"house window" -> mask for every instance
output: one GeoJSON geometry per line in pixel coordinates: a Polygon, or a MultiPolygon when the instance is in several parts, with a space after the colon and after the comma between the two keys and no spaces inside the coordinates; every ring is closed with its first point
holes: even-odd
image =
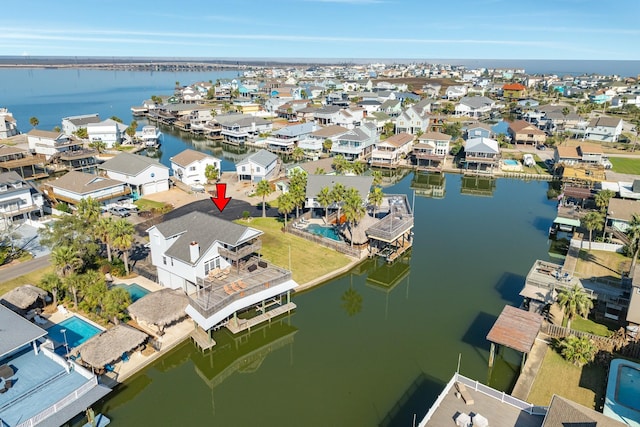
{"type": "Polygon", "coordinates": [[[241,170],[244,172],[246,171],[246,167],[244,166],[243,165],[241,170]]]}
{"type": "Polygon", "coordinates": [[[206,276],[210,271],[220,267],[220,257],[215,257],[215,258],[205,261],[204,266],[204,270],[206,276]]]}
{"type": "Polygon", "coordinates": [[[258,165],[256,168],[256,172],[259,173],[261,169],[258,165]]]}
{"type": "Polygon", "coordinates": [[[163,263],[165,265],[167,265],[167,261],[165,256],[162,257],[163,263]]]}
{"type": "Polygon", "coordinates": [[[189,169],[189,171],[195,171],[196,169],[196,167],[194,166],[190,166],[189,169]]]}

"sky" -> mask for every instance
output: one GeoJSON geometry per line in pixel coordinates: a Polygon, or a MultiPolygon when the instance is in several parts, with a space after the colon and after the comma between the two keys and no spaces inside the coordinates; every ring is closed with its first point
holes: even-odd
{"type": "Polygon", "coordinates": [[[3,19],[0,25],[0,56],[72,56],[198,58],[323,58],[353,60],[368,58],[395,59],[567,59],[640,60],[640,0],[614,0],[607,2],[587,0],[239,0],[216,1],[170,0],[137,1],[109,0],[81,2],[77,0],[24,0],[3,2],[3,19]]]}

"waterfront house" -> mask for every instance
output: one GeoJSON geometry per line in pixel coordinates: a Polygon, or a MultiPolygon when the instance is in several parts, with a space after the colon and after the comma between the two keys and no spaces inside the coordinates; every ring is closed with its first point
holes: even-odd
{"type": "Polygon", "coordinates": [[[315,158],[320,156],[324,149],[323,143],[327,140],[331,141],[332,144],[342,135],[348,131],[348,129],[337,125],[330,125],[328,126],[322,127],[314,131],[307,135],[298,142],[298,147],[304,150],[307,157],[315,158]]]}
{"type": "Polygon", "coordinates": [[[0,214],[2,217],[2,228],[6,228],[9,223],[18,220],[22,220],[31,219],[32,213],[37,211],[41,216],[43,212],[43,198],[41,192],[36,189],[31,183],[25,180],[15,172],[8,172],[0,173],[0,214]]]}
{"type": "Polygon", "coordinates": [[[73,135],[81,129],[86,129],[89,123],[100,123],[99,114],[95,113],[93,114],[89,114],[73,116],[66,117],[62,119],[62,131],[65,135],[69,136],[73,135]]]}
{"type": "Polygon", "coordinates": [[[587,139],[592,140],[606,142],[617,142],[622,132],[622,119],[610,117],[597,117],[592,119],[587,125],[584,137],[587,139]]]}
{"type": "MultiPolygon", "coordinates": [[[[279,297],[286,295],[288,304],[290,291],[299,286],[291,277],[291,272],[267,263],[256,256],[261,247],[260,230],[223,220],[216,216],[195,212],[155,225],[148,230],[152,263],[157,269],[160,286],[182,290],[189,295],[189,304],[185,311],[204,331],[209,331],[221,323],[233,331],[243,330],[244,325],[251,326],[251,321],[237,319],[237,313],[257,306],[265,315],[279,297]]],[[[288,310],[294,307],[284,304],[288,310]]]]}
{"type": "Polygon", "coordinates": [[[413,158],[418,169],[440,169],[450,149],[450,143],[452,136],[438,132],[426,132],[418,138],[418,143],[413,146],[413,158]]]}
{"type": "Polygon", "coordinates": [[[101,141],[105,144],[108,149],[113,148],[113,146],[123,143],[128,137],[126,134],[127,125],[116,121],[112,119],[108,119],[97,123],[88,123],[86,126],[89,140],[92,142],[101,141]]]}
{"type": "Polygon", "coordinates": [[[5,108],[0,108],[0,139],[4,139],[9,138],[13,136],[18,135],[19,132],[17,126],[17,122],[13,116],[14,115],[5,108]]]}
{"type": "Polygon", "coordinates": [[[236,171],[239,180],[248,180],[254,182],[258,182],[264,179],[269,180],[275,177],[278,169],[278,156],[266,150],[262,149],[248,156],[236,164],[236,171]]]}
{"type": "Polygon", "coordinates": [[[33,129],[27,132],[28,146],[31,152],[44,155],[48,161],[54,161],[59,159],[61,155],[67,152],[78,151],[82,151],[83,143],[71,136],[68,136],[61,132],[48,131],[33,129]]]}
{"type": "Polygon", "coordinates": [[[332,145],[331,152],[335,155],[341,155],[348,160],[359,160],[368,159],[378,140],[378,135],[375,125],[371,123],[365,123],[364,125],[340,135],[332,145]]]}
{"type": "MultiPolygon", "coordinates": [[[[331,189],[338,183],[342,185],[347,189],[353,188],[356,189],[361,199],[366,202],[373,183],[373,176],[356,176],[334,175],[321,175],[311,174],[307,176],[306,196],[305,207],[308,209],[321,209],[320,215],[324,215],[324,207],[319,204],[315,199],[324,187],[331,189]]],[[[328,208],[337,209],[337,204],[334,204],[328,208]]]]}
{"type": "Polygon", "coordinates": [[[407,133],[400,133],[391,136],[385,140],[378,142],[375,149],[371,152],[371,166],[378,167],[394,167],[398,166],[400,161],[406,158],[413,148],[414,135],[407,133]]]}
{"type": "Polygon", "coordinates": [[[455,99],[459,99],[467,94],[467,88],[466,86],[456,85],[452,85],[447,88],[444,95],[446,99],[451,100],[455,99]]]}
{"type": "Polygon", "coordinates": [[[279,154],[290,155],[296,147],[299,141],[309,135],[318,128],[313,122],[309,122],[295,125],[286,126],[274,132],[268,137],[264,141],[267,150],[279,154]]]}
{"type": "Polygon", "coordinates": [[[8,326],[0,328],[0,365],[4,392],[0,392],[0,425],[10,427],[24,427],[36,425],[53,426],[63,425],[110,392],[109,388],[99,383],[95,375],[81,366],[60,356],[54,349],[57,345],[64,351],[63,343],[54,343],[50,338],[43,342],[47,336],[47,331],[0,304],[0,325],[8,326]]]}
{"type": "Polygon", "coordinates": [[[631,200],[616,198],[611,198],[608,205],[605,223],[605,233],[608,233],[611,237],[615,237],[627,244],[629,243],[629,240],[625,233],[626,233],[635,214],[640,214],[640,201],[636,200],[631,200]]]}
{"type": "Polygon", "coordinates": [[[499,145],[497,141],[493,139],[480,137],[482,138],[470,138],[465,143],[465,169],[470,171],[483,172],[487,172],[491,173],[499,165],[500,155],[499,145]]]}
{"type": "Polygon", "coordinates": [[[99,165],[99,169],[105,172],[106,176],[112,179],[126,183],[138,196],[150,195],[158,192],[167,191],[169,188],[169,168],[161,164],[158,160],[145,156],[123,152],[99,165]]]}
{"type": "Polygon", "coordinates": [[[175,178],[187,185],[192,185],[203,184],[208,181],[205,175],[205,172],[208,165],[213,165],[218,171],[218,177],[221,173],[221,160],[202,152],[190,149],[187,149],[170,158],[172,174],[175,178]]]}
{"type": "Polygon", "coordinates": [[[464,128],[466,139],[473,138],[479,138],[481,137],[486,138],[490,138],[493,132],[491,126],[484,123],[476,122],[468,125],[464,128]]]}
{"type": "Polygon", "coordinates": [[[526,96],[526,88],[523,84],[517,83],[509,83],[511,84],[506,84],[502,86],[502,95],[504,99],[511,100],[516,100],[521,99],[526,96]]]}
{"type": "Polygon", "coordinates": [[[606,158],[601,146],[594,144],[583,143],[578,146],[573,147],[563,146],[556,146],[554,149],[554,160],[556,165],[576,166],[577,165],[604,165],[606,158]]]}
{"type": "Polygon", "coordinates": [[[430,121],[429,115],[425,113],[421,109],[411,106],[403,111],[395,120],[395,132],[398,133],[404,132],[414,134],[427,131],[430,121]]]}
{"type": "Polygon", "coordinates": [[[136,140],[142,141],[143,144],[147,146],[156,146],[159,144],[159,140],[162,135],[160,131],[156,126],[150,125],[146,125],[142,127],[141,131],[136,131],[135,136],[136,140]]]}
{"type": "Polygon", "coordinates": [[[517,120],[509,124],[508,133],[511,138],[512,143],[517,144],[519,143],[536,145],[543,144],[546,140],[546,134],[534,125],[524,120],[517,120]]]}
{"type": "Polygon", "coordinates": [[[0,169],[8,172],[13,170],[25,179],[37,179],[49,176],[46,170],[46,157],[42,154],[34,154],[19,147],[1,144],[0,147],[0,169]]]}
{"type": "Polygon", "coordinates": [[[246,141],[254,139],[261,133],[268,133],[272,131],[272,122],[259,117],[240,115],[235,115],[231,118],[224,116],[219,116],[215,118],[221,124],[221,132],[224,142],[234,145],[243,145],[246,141]]]}
{"type": "Polygon", "coordinates": [[[77,171],[71,171],[66,174],[54,180],[46,182],[42,187],[46,196],[55,203],[59,202],[63,202],[74,205],[83,199],[91,197],[105,206],[115,203],[118,199],[131,193],[131,189],[123,182],[108,178],[77,171]]]}
{"type": "Polygon", "coordinates": [[[463,116],[477,118],[487,116],[495,105],[495,101],[485,96],[465,96],[455,105],[455,116],[463,116]]]}

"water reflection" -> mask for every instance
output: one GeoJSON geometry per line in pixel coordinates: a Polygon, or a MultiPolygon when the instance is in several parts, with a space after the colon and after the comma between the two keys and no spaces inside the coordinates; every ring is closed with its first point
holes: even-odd
{"type": "Polygon", "coordinates": [[[496,187],[497,178],[480,176],[462,176],[461,194],[477,196],[493,197],[496,187]]]}
{"type": "Polygon", "coordinates": [[[411,183],[411,187],[415,192],[416,196],[440,199],[445,198],[446,188],[446,175],[438,173],[425,173],[415,172],[411,183]]]}

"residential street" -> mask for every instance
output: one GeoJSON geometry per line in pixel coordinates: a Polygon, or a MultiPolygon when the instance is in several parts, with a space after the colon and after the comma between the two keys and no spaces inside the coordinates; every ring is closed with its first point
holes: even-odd
{"type": "Polygon", "coordinates": [[[37,258],[0,269],[0,283],[2,283],[13,279],[35,270],[43,268],[50,264],[50,255],[45,255],[45,256],[37,258]]]}

